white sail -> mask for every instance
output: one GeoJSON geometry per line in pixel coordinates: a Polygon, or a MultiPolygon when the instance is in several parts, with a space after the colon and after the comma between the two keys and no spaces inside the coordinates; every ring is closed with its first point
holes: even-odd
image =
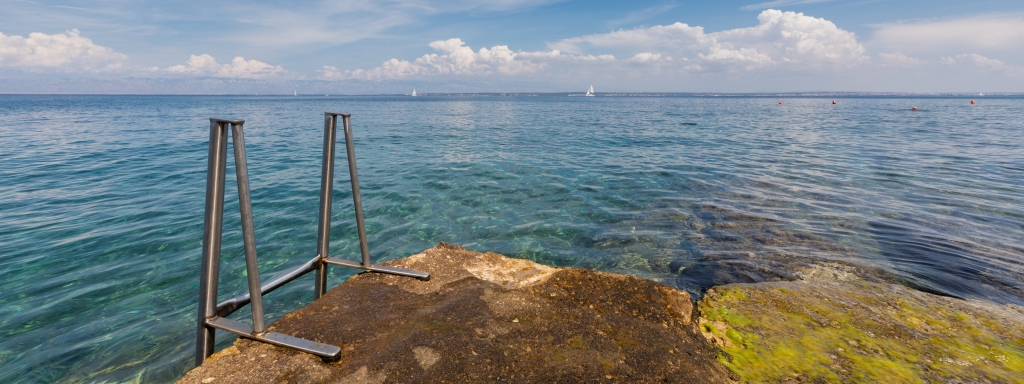
{"type": "Polygon", "coordinates": [[[414,89],[411,94],[411,96],[417,96],[417,93],[415,89],[414,89]]]}
{"type": "Polygon", "coordinates": [[[296,90],[294,91],[293,92],[293,96],[297,96],[297,90],[296,90]]]}
{"type": "Polygon", "coordinates": [[[593,86],[591,85],[588,90],[585,96],[595,96],[593,86]]]}

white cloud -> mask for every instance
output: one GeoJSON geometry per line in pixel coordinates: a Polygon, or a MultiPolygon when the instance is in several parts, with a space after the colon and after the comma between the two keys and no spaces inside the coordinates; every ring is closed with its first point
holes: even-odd
{"type": "Polygon", "coordinates": [[[548,51],[513,51],[508,46],[500,45],[475,51],[459,38],[431,42],[428,46],[439,52],[424,55],[412,61],[393,58],[375,68],[342,71],[328,65],[319,71],[322,78],[377,80],[446,75],[455,76],[482,76],[495,75],[507,77],[538,73],[566,75],[579,75],[580,70],[587,69],[589,75],[606,76],[617,71],[636,71],[638,66],[647,66],[654,74],[675,68],[677,72],[710,71],[749,71],[764,68],[798,69],[803,70],[821,67],[849,67],[870,62],[863,46],[853,33],[841,29],[828,20],[807,16],[801,13],[767,10],[760,13],[757,26],[708,33],[701,27],[678,23],[589,35],[565,39],[548,44],[548,51]],[[616,59],[617,54],[626,59],[616,59]]]}
{"type": "Polygon", "coordinates": [[[595,34],[565,39],[547,45],[550,49],[573,53],[583,53],[589,46],[596,47],[635,47],[639,49],[667,49],[674,50],[698,48],[712,44],[710,40],[704,32],[703,27],[692,27],[684,23],[679,22],[669,25],[664,25],[628,30],[622,30],[601,34],[595,34]]]}
{"type": "Polygon", "coordinates": [[[1008,68],[1003,61],[997,59],[993,59],[977,54],[962,54],[954,57],[943,57],[942,60],[943,64],[951,65],[958,64],[967,64],[983,68],[999,70],[1008,68]]]}
{"type": "Polygon", "coordinates": [[[756,27],[735,29],[713,33],[709,35],[725,48],[751,49],[771,57],[773,61],[813,65],[828,64],[845,65],[862,63],[869,59],[864,55],[865,49],[853,33],[839,28],[832,22],[824,19],[806,16],[802,13],[786,12],[775,10],[765,10],[758,17],[759,23],[756,27]]]}
{"type": "Polygon", "coordinates": [[[1015,75],[1024,74],[1024,68],[1012,66],[1007,64],[1003,61],[998,59],[989,58],[978,54],[972,53],[970,54],[962,54],[950,57],[942,57],[940,61],[946,65],[955,66],[993,71],[999,71],[1011,75],[1015,75]]]}
{"type": "Polygon", "coordinates": [[[691,57],[703,61],[703,65],[693,66],[689,68],[734,67],[750,70],[769,66],[814,67],[826,65],[849,66],[868,62],[864,47],[853,33],[839,28],[830,21],[805,15],[801,13],[766,10],[758,15],[758,26],[706,33],[702,27],[678,23],[571,38],[549,44],[549,48],[578,53],[597,48],[627,50],[641,50],[680,57],[691,57]]]}
{"type": "Polygon", "coordinates": [[[952,49],[963,51],[1024,51],[1024,18],[1017,16],[977,16],[950,20],[876,25],[870,44],[882,48],[904,52],[947,53],[952,49]]]}
{"type": "Polygon", "coordinates": [[[854,33],[840,28],[834,22],[800,13],[766,9],[757,16],[758,22],[751,27],[709,32],[702,27],[679,23],[620,30],[563,39],[549,43],[546,51],[518,51],[504,45],[474,50],[459,38],[430,42],[429,47],[436,51],[411,60],[393,58],[372,69],[342,70],[328,65],[318,72],[323,79],[399,80],[457,76],[469,81],[485,80],[491,84],[511,84],[515,81],[540,84],[597,84],[614,85],[622,89],[671,90],[680,91],[699,87],[712,90],[796,90],[819,89],[854,90],[899,90],[912,82],[927,78],[943,81],[928,81],[923,90],[973,89],[984,82],[1000,85],[992,89],[1012,89],[1024,75],[1024,70],[1004,55],[991,55],[977,51],[951,51],[931,56],[893,49],[875,51],[870,58],[867,49],[854,33]],[[954,73],[969,77],[949,78],[954,73]],[[958,56],[959,52],[978,52],[958,56]]]}
{"type": "Polygon", "coordinates": [[[907,67],[914,67],[923,65],[925,62],[917,58],[908,56],[901,52],[895,52],[891,53],[883,53],[878,55],[882,62],[882,66],[907,67]]]}
{"type": "Polygon", "coordinates": [[[208,54],[204,54],[197,56],[192,54],[186,64],[180,64],[165,69],[170,72],[185,73],[207,76],[235,78],[262,78],[282,74],[286,72],[281,66],[276,66],[255,60],[246,60],[240,56],[234,58],[230,64],[219,64],[213,57],[208,54]]]}
{"type": "MultiPolygon", "coordinates": [[[[716,64],[728,66],[739,66],[748,70],[752,70],[770,65],[773,61],[769,55],[763,53],[759,53],[756,49],[750,48],[726,49],[719,46],[711,47],[708,54],[701,53],[697,55],[703,61],[716,64]]],[[[702,69],[705,67],[691,67],[697,69],[702,69]]]]}
{"type": "Polygon", "coordinates": [[[316,71],[321,74],[321,78],[334,80],[335,79],[345,79],[345,73],[334,66],[323,66],[323,69],[316,71]]]}
{"type": "Polygon", "coordinates": [[[976,53],[968,53],[966,54],[958,54],[952,57],[942,57],[942,63],[947,66],[958,65],[966,65],[993,70],[1001,70],[1007,68],[1007,63],[995,58],[989,58],[976,53]]]}
{"type": "Polygon", "coordinates": [[[626,60],[627,62],[636,63],[651,63],[668,62],[672,61],[672,58],[658,53],[644,52],[636,54],[632,57],[626,60]]]}
{"type": "Polygon", "coordinates": [[[17,69],[35,72],[52,71],[78,72],[85,71],[106,71],[121,69],[128,56],[117,52],[110,48],[94,44],[91,39],[82,37],[77,29],[72,29],[63,34],[30,33],[28,37],[0,34],[0,69],[17,69]]]}
{"type": "Polygon", "coordinates": [[[337,71],[322,72],[324,77],[333,76],[337,78],[351,78],[367,80],[394,79],[418,75],[467,75],[471,76],[488,75],[512,75],[535,72],[543,67],[543,63],[536,63],[530,60],[517,60],[518,52],[514,52],[504,45],[481,49],[474,51],[458,38],[431,42],[428,46],[442,53],[425,54],[412,62],[403,60],[391,59],[377,67],[369,70],[359,69],[342,74],[337,71]]]}
{"type": "Polygon", "coordinates": [[[436,54],[425,55],[415,61],[429,71],[441,74],[487,74],[496,73],[504,75],[508,75],[526,72],[531,72],[539,68],[530,61],[515,61],[516,52],[511,51],[506,45],[492,47],[492,49],[482,48],[476,53],[460,39],[455,38],[447,40],[430,42],[429,47],[444,53],[440,55],[436,54]]]}
{"type": "Polygon", "coordinates": [[[617,61],[615,56],[610,54],[594,55],[576,55],[564,53],[558,50],[547,51],[517,52],[517,59],[571,63],[609,63],[617,61]]]}

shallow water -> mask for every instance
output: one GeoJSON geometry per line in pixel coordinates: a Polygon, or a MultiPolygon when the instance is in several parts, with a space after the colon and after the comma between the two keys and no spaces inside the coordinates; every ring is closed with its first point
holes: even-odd
{"type": "MultiPolygon", "coordinates": [[[[770,98],[366,97],[130,96],[0,96],[0,382],[173,381],[192,367],[209,116],[244,118],[257,239],[263,281],[311,258],[315,249],[323,111],[351,112],[370,244],[375,261],[404,257],[444,241],[545,263],[625,273],[665,282],[698,295],[712,284],[787,278],[794,267],[816,260],[836,260],[886,271],[909,286],[945,295],[1024,305],[1024,127],[1023,98],[983,98],[973,107],[963,98],[844,98],[836,105],[819,98],[788,98],[781,107],[770,98]]],[[[230,166],[220,298],[245,291],[237,200],[230,166]]],[[[338,157],[331,255],[359,258],[344,158],[338,157]]],[[[274,319],[311,302],[312,275],[267,296],[266,308],[274,319]]],[[[352,273],[334,268],[332,287],[352,273]]],[[[220,347],[233,341],[220,332],[220,347]]],[[[245,319],[247,307],[232,317],[245,319]]]]}

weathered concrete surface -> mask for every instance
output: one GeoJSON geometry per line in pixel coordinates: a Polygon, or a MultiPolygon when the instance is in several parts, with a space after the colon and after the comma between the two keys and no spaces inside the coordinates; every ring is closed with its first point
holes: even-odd
{"type": "Polygon", "coordinates": [[[334,289],[315,302],[279,320],[269,328],[275,331],[343,347],[341,361],[328,364],[313,356],[243,339],[187,374],[179,383],[331,382],[354,383],[413,382],[730,382],[730,373],[716,360],[717,349],[705,340],[691,320],[692,305],[688,294],[664,285],[637,278],[570,268],[553,268],[492,253],[476,253],[445,243],[419,254],[386,264],[428,271],[434,276],[430,282],[377,274],[360,274],[334,289]]]}
{"type": "Polygon", "coordinates": [[[698,306],[701,314],[698,322],[706,337],[722,347],[721,361],[748,382],[851,382],[908,383],[921,382],[1024,383],[1024,308],[1010,305],[1003,306],[939,296],[910,289],[899,285],[866,281],[848,272],[849,266],[827,263],[805,272],[801,281],[725,285],[709,289],[698,306]]]}

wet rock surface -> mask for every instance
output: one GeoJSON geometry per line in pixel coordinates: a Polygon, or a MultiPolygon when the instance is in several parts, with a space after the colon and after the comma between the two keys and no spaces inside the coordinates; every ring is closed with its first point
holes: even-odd
{"type": "Polygon", "coordinates": [[[699,326],[707,339],[721,347],[720,361],[748,382],[1024,382],[1024,308],[934,295],[895,284],[865,280],[852,273],[853,267],[832,263],[825,263],[798,272],[802,280],[726,285],[709,289],[699,304],[699,326]]]}
{"type": "Polygon", "coordinates": [[[736,377],[718,362],[716,346],[707,342],[692,320],[692,303],[687,293],[645,279],[572,268],[553,268],[492,253],[477,253],[444,243],[419,254],[385,264],[427,271],[433,274],[430,282],[379,274],[361,274],[328,292],[324,297],[272,324],[270,330],[343,347],[341,360],[327,364],[314,356],[244,339],[214,356],[182,378],[179,383],[305,382],[379,383],[392,382],[729,382],[736,377]]]}

